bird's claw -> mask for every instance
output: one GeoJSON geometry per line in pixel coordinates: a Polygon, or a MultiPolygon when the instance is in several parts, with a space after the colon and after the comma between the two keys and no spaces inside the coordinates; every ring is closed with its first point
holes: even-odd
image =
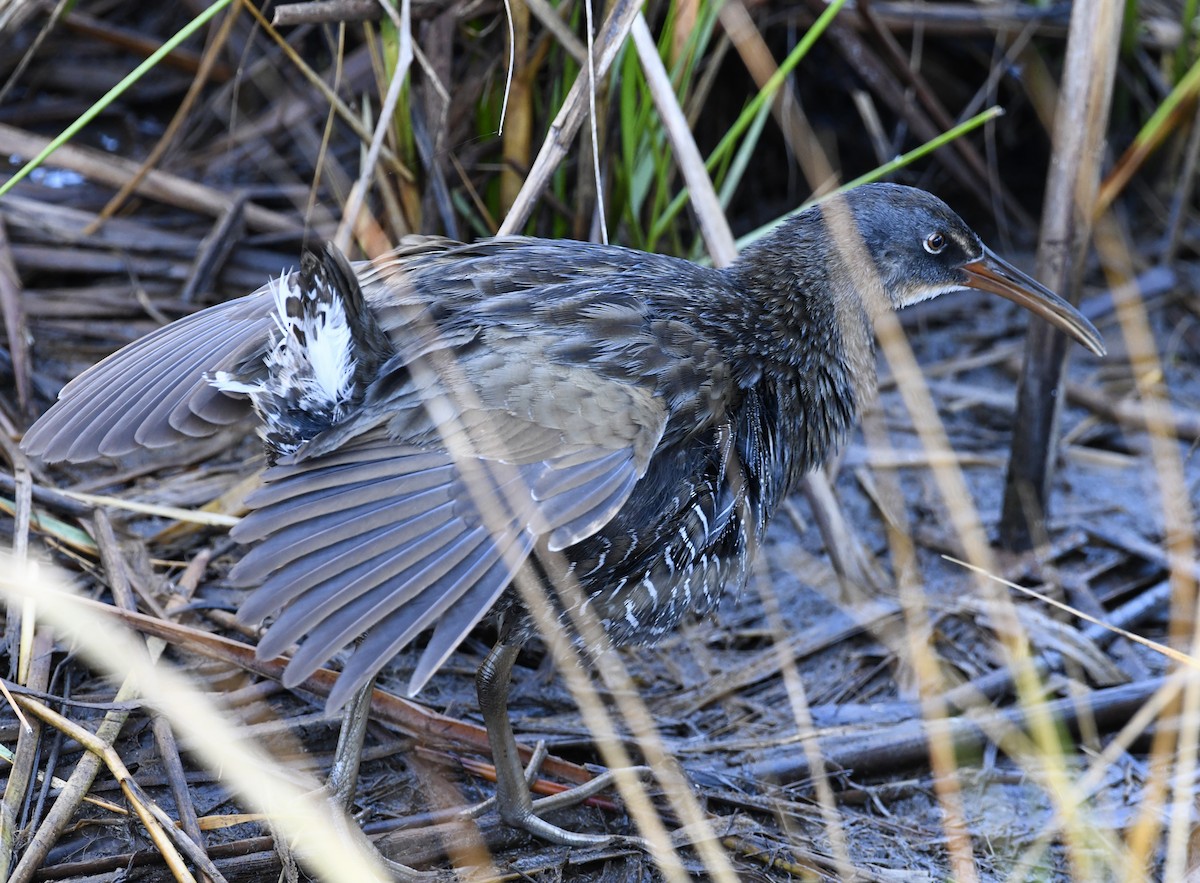
{"type": "MultiPolygon", "coordinates": [[[[545,841],[565,846],[580,847],[626,844],[643,850],[644,842],[641,838],[610,834],[596,835],[569,831],[542,819],[542,815],[574,806],[611,787],[622,772],[643,776],[651,774],[649,767],[639,766],[620,771],[608,770],[583,783],[562,792],[530,801],[526,806],[501,806],[496,797],[489,798],[463,811],[461,818],[476,819],[494,807],[498,809],[502,820],[509,826],[526,832],[545,841]]],[[[524,769],[525,782],[530,786],[536,783],[541,766],[548,754],[544,741],[539,741],[535,746],[529,762],[524,769]]]]}
{"type": "Polygon", "coordinates": [[[539,814],[573,806],[612,786],[620,773],[632,773],[639,776],[647,776],[652,772],[648,767],[641,766],[618,770],[608,770],[586,782],[554,795],[547,796],[533,801],[533,810],[539,814]]]}

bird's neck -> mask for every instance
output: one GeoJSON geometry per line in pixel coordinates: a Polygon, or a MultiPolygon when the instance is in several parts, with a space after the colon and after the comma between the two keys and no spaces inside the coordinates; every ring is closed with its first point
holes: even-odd
{"type": "Polygon", "coordinates": [[[743,386],[758,385],[779,403],[784,425],[791,428],[785,441],[792,449],[788,471],[796,478],[820,464],[845,437],[859,408],[875,393],[874,341],[870,319],[836,248],[824,249],[815,230],[809,231],[797,226],[797,218],[785,236],[768,237],[745,251],[741,259],[726,271],[749,307],[739,313],[745,328],[728,330],[737,334],[748,357],[743,367],[743,386]]]}

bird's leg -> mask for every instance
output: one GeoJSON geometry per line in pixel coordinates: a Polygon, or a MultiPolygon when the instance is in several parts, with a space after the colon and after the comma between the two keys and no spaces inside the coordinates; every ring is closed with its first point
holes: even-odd
{"type": "MultiPolygon", "coordinates": [[[[511,672],[520,648],[500,640],[491,650],[477,672],[476,681],[478,700],[491,746],[497,779],[496,807],[502,820],[511,827],[522,829],[546,841],[567,846],[592,846],[612,842],[611,835],[592,835],[567,831],[542,819],[536,815],[529,788],[521,762],[507,707],[511,672]]],[[[542,809],[557,808],[561,803],[542,809]]],[[[577,799],[588,797],[587,792],[577,799]]],[[[574,791],[566,793],[576,796],[574,791]]]]}
{"type": "Polygon", "coordinates": [[[382,860],[394,880],[409,883],[438,880],[442,876],[434,872],[414,869],[383,856],[375,845],[351,819],[351,810],[356,790],[362,751],[376,679],[372,677],[370,681],[356,692],[345,707],[334,758],[326,785],[329,800],[335,805],[334,818],[347,821],[342,835],[358,841],[362,848],[372,853],[382,860]]]}
{"type": "MultiPolygon", "coordinates": [[[[532,788],[537,779],[538,772],[548,753],[544,741],[539,739],[534,748],[529,762],[524,769],[524,776],[527,787],[532,788]]],[[[496,806],[497,798],[493,796],[471,807],[460,814],[461,818],[477,819],[496,806]]],[[[534,801],[535,814],[537,812],[540,801],[534,801]]]]}
{"type": "Polygon", "coordinates": [[[348,813],[351,808],[356,788],[361,757],[376,678],[372,678],[369,683],[357,690],[345,708],[337,745],[326,788],[348,813]]]}

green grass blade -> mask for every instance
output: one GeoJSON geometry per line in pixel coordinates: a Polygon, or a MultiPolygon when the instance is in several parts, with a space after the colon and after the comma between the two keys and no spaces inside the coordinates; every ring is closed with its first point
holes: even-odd
{"type": "Polygon", "coordinates": [[[50,155],[73,137],[101,112],[165,57],[218,13],[230,4],[231,0],[218,0],[201,13],[112,88],[15,174],[0,186],[0,197],[36,168],[50,155]]]}
{"type": "MultiPolygon", "coordinates": [[[[800,40],[792,51],[754,98],[742,112],[706,160],[706,168],[711,173],[732,150],[737,141],[753,122],[762,107],[773,99],[792,71],[807,54],[845,4],[847,0],[833,0],[800,40]]],[[[674,199],[657,223],[652,237],[661,231],[687,203],[687,190],[683,189],[674,199]]]]}

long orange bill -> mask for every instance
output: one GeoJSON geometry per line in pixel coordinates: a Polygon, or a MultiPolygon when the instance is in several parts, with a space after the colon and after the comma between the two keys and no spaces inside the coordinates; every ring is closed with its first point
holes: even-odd
{"type": "Polygon", "coordinates": [[[1029,276],[1002,259],[985,247],[981,257],[962,266],[965,286],[999,295],[1040,316],[1099,356],[1105,355],[1106,351],[1102,337],[1092,323],[1071,304],[1029,276]]]}

